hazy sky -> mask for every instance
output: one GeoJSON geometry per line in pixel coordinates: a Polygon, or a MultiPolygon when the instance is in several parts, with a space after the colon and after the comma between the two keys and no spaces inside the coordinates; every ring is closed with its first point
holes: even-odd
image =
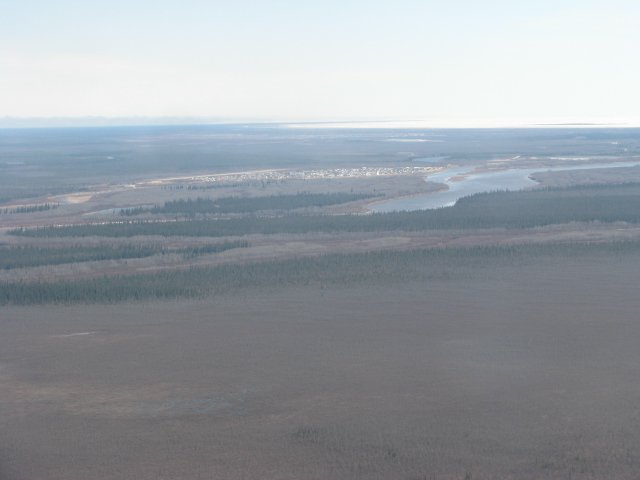
{"type": "Polygon", "coordinates": [[[335,119],[416,118],[449,120],[482,119],[565,119],[589,121],[601,118],[640,119],[640,1],[486,0],[462,1],[236,0],[232,1],[164,0],[0,0],[0,116],[201,116],[246,119],[335,119]]]}

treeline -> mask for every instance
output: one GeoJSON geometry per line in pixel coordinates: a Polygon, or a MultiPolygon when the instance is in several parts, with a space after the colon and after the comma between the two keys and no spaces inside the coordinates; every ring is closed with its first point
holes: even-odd
{"type": "Polygon", "coordinates": [[[317,286],[366,284],[474,278],[501,266],[510,266],[539,261],[542,256],[557,256],[563,259],[572,256],[592,256],[598,253],[625,255],[640,254],[640,242],[624,242],[613,244],[561,244],[429,249],[406,251],[388,251],[352,254],[335,254],[316,257],[255,263],[193,268],[184,270],[166,270],[151,274],[103,277],[79,280],[44,282],[0,282],[0,305],[22,305],[56,303],[106,303],[138,300],[206,297],[249,287],[273,287],[311,285],[317,286]]]}
{"type": "Polygon", "coordinates": [[[240,240],[184,248],[170,249],[159,244],[139,244],[91,246],[73,245],[57,247],[30,246],[0,247],[0,269],[9,269],[48,265],[54,265],[92,261],[117,260],[148,257],[154,255],[174,253],[181,254],[185,259],[207,254],[216,253],[235,248],[248,248],[248,242],[240,240]]]}
{"type": "Polygon", "coordinates": [[[0,248],[0,269],[9,269],[45,265],[51,265],[89,261],[136,258],[147,257],[161,252],[161,247],[149,245],[88,246],[72,245],[63,247],[48,247],[28,246],[6,247],[0,248]]]}
{"type": "Polygon", "coordinates": [[[573,222],[619,222],[640,223],[640,184],[629,184],[620,186],[592,187],[577,187],[523,191],[507,191],[484,193],[460,199],[454,206],[432,210],[380,213],[365,215],[304,215],[292,214],[275,217],[250,216],[223,220],[147,221],[128,221],[108,224],[55,227],[43,227],[32,229],[13,229],[10,234],[37,237],[90,236],[128,237],[139,235],[182,236],[205,236],[212,237],[286,233],[301,234],[315,232],[347,232],[414,231],[444,229],[520,228],[527,228],[573,222]]]}
{"type": "Polygon", "coordinates": [[[26,206],[0,208],[0,214],[18,214],[39,212],[51,210],[59,207],[59,203],[43,203],[45,204],[25,205],[26,206]]]}
{"type": "Polygon", "coordinates": [[[311,207],[321,207],[355,201],[380,196],[375,194],[338,192],[334,193],[313,193],[303,192],[289,195],[276,195],[256,197],[225,197],[214,199],[209,198],[183,199],[165,202],[164,205],[151,208],[140,207],[120,210],[120,214],[124,216],[130,216],[143,213],[162,214],[182,214],[186,215],[226,213],[245,213],[270,210],[280,211],[311,207]]]}
{"type": "Polygon", "coordinates": [[[182,254],[186,259],[208,254],[217,253],[236,248],[249,248],[249,242],[245,240],[238,240],[236,241],[231,241],[184,248],[173,250],[173,252],[182,254]]]}

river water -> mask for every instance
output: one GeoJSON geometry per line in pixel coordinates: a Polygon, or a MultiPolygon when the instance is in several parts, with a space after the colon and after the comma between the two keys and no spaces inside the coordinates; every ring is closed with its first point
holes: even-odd
{"type": "Polygon", "coordinates": [[[614,162],[616,163],[587,164],[571,166],[547,167],[542,167],[526,169],[512,169],[494,172],[487,172],[468,175],[461,179],[451,180],[457,176],[465,174],[475,167],[454,167],[424,178],[426,181],[447,184],[448,190],[379,202],[370,207],[371,212],[388,212],[392,211],[433,209],[454,205],[459,198],[479,193],[498,190],[519,190],[537,185],[539,184],[529,177],[534,173],[594,169],[631,167],[639,166],[640,162],[614,162]]]}

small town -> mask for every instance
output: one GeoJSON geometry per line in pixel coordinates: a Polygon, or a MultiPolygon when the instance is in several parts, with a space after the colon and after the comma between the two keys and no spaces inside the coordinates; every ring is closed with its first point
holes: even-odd
{"type": "Polygon", "coordinates": [[[193,176],[188,179],[194,182],[225,183],[239,183],[249,181],[273,181],[352,178],[384,176],[398,176],[429,175],[441,171],[443,167],[419,166],[405,166],[401,167],[369,167],[299,170],[282,170],[278,169],[264,170],[193,176]]]}

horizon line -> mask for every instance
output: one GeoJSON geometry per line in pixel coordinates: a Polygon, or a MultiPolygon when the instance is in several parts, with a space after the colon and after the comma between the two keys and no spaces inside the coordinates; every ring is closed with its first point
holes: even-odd
{"type": "Polygon", "coordinates": [[[555,128],[640,128],[640,119],[622,118],[530,118],[526,119],[506,118],[432,119],[383,118],[367,119],[310,119],[244,118],[203,116],[150,116],[146,115],[128,116],[95,116],[46,116],[41,117],[13,116],[0,117],[0,129],[78,128],[121,127],[139,127],[239,125],[270,125],[284,128],[369,129],[484,129],[555,128]]]}

